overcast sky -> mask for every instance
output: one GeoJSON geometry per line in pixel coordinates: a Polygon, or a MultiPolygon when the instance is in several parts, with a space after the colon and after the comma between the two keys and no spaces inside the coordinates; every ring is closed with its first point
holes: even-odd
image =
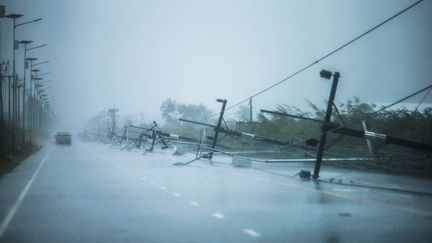
{"type": "MultiPolygon", "coordinates": [[[[0,4],[6,4],[6,13],[20,13],[25,15],[16,23],[42,17],[44,21],[17,27],[17,40],[32,39],[36,45],[47,43],[48,47],[30,51],[28,56],[38,57],[40,61],[51,60],[48,64],[38,66],[45,72],[52,72],[45,79],[51,79],[52,108],[62,122],[68,125],[82,124],[101,111],[116,106],[122,115],[143,113],[146,121],[159,120],[159,108],[162,101],[169,97],[180,103],[204,104],[217,112],[220,104],[215,102],[216,98],[228,98],[228,106],[248,97],[286,77],[413,3],[413,0],[374,0],[278,1],[272,0],[250,1],[213,1],[77,0],[1,0],[0,4]]],[[[322,101],[327,100],[331,82],[319,77],[319,70],[326,69],[342,73],[336,97],[338,103],[355,96],[366,102],[391,102],[432,83],[432,0],[425,1],[348,47],[297,76],[254,99],[254,108],[274,109],[278,103],[305,107],[305,98],[324,106],[322,101]]],[[[11,19],[0,19],[1,33],[1,55],[4,60],[10,58],[12,39],[11,19]]],[[[17,71],[22,74],[22,49],[17,54],[17,71]]],[[[410,101],[417,102],[423,97],[419,96],[410,101]]],[[[432,102],[432,94],[427,101],[432,102]]]]}

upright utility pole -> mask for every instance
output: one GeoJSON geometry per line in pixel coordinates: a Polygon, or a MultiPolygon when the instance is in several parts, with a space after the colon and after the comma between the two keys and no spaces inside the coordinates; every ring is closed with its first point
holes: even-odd
{"type": "MultiPolygon", "coordinates": [[[[338,78],[339,80],[340,74],[336,71],[333,75],[330,71],[322,70],[319,75],[323,78],[329,79],[333,76],[333,80],[329,97],[324,122],[324,124],[329,123],[331,119],[332,109],[334,102],[334,100],[338,83],[338,78]]],[[[314,170],[313,179],[318,179],[324,150],[325,142],[326,144],[327,131],[324,131],[321,137],[317,155],[316,162],[314,170]]]]}
{"type": "Polygon", "coordinates": [[[109,135],[110,141],[114,136],[114,135],[116,132],[116,114],[119,110],[115,108],[113,108],[108,110],[109,114],[111,117],[112,125],[111,130],[109,135]]]}
{"type": "Polygon", "coordinates": [[[250,97],[249,102],[249,106],[250,110],[249,114],[250,112],[250,123],[254,122],[253,121],[253,110],[252,97],[250,97]]]}

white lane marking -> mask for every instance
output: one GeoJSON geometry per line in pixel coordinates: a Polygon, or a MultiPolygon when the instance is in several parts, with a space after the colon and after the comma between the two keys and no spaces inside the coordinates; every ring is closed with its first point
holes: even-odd
{"type": "Polygon", "coordinates": [[[344,188],[332,188],[333,191],[344,192],[351,192],[366,191],[370,191],[367,189],[362,189],[356,188],[358,189],[344,188]]]}
{"type": "Polygon", "coordinates": [[[173,193],[172,195],[176,197],[181,197],[181,194],[179,193],[173,193]]]}
{"type": "Polygon", "coordinates": [[[253,237],[259,237],[260,235],[259,233],[252,229],[247,228],[247,229],[242,230],[247,234],[253,237]]]}
{"type": "Polygon", "coordinates": [[[215,218],[219,219],[223,219],[226,217],[221,213],[215,212],[217,213],[213,213],[212,216],[215,218]]]}
{"type": "Polygon", "coordinates": [[[403,198],[408,199],[413,199],[415,198],[411,195],[403,194],[392,193],[389,193],[391,196],[403,198]]]}
{"type": "Polygon", "coordinates": [[[20,206],[22,202],[26,196],[35,179],[39,173],[42,167],[46,161],[53,148],[52,146],[42,160],[38,167],[31,178],[27,183],[25,187],[6,216],[2,222],[0,226],[0,239],[1,239],[8,227],[16,212],[20,206]]]}
{"type": "Polygon", "coordinates": [[[190,201],[189,204],[193,206],[196,206],[197,207],[201,205],[196,201],[190,201]]]}
{"type": "Polygon", "coordinates": [[[164,186],[160,186],[161,191],[162,190],[166,190],[167,188],[164,186]]]}
{"type": "Polygon", "coordinates": [[[146,181],[148,179],[145,177],[141,177],[141,180],[146,181]]]}

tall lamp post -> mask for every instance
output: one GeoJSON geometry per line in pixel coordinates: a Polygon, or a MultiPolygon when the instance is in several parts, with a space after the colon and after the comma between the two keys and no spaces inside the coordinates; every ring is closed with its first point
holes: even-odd
{"type": "Polygon", "coordinates": [[[35,104],[34,124],[35,131],[39,131],[39,134],[41,130],[41,126],[43,107],[43,102],[42,104],[43,97],[45,97],[44,91],[40,82],[44,78],[39,77],[39,74],[38,76],[34,78],[35,82],[35,98],[34,96],[35,104]]]}
{"type": "Polygon", "coordinates": [[[29,85],[30,89],[29,102],[28,116],[29,124],[29,140],[30,146],[32,143],[32,117],[33,101],[32,92],[33,88],[32,83],[33,77],[32,70],[33,62],[37,60],[37,58],[31,57],[29,58],[25,58],[27,59],[25,60],[30,62],[30,80],[29,85]]]}
{"type": "Polygon", "coordinates": [[[25,118],[26,111],[25,106],[26,106],[25,102],[26,84],[26,61],[27,45],[33,42],[34,41],[27,40],[23,40],[18,43],[24,44],[24,65],[23,82],[22,101],[22,126],[23,130],[22,135],[22,142],[24,145],[25,141],[25,128],[26,128],[25,124],[26,122],[25,118]]]}
{"type": "MultiPolygon", "coordinates": [[[[37,69],[33,69],[34,66],[41,65],[49,62],[49,60],[43,62],[35,63],[33,65],[33,61],[37,60],[37,58],[35,58],[31,60],[27,59],[31,62],[30,65],[31,78],[30,83],[30,90],[31,108],[29,112],[30,124],[30,144],[34,143],[33,142],[33,136],[35,127],[35,123],[37,120],[37,116],[36,118],[37,112],[37,102],[38,102],[35,97],[36,96],[35,94],[36,90],[33,90],[37,87],[34,87],[36,83],[36,81],[41,80],[43,79],[41,78],[36,74],[42,70],[37,69]]],[[[28,50],[34,49],[46,46],[46,44],[37,47],[29,48],[28,50]]]]}
{"type": "MultiPolygon", "coordinates": [[[[12,73],[12,86],[13,92],[12,119],[12,123],[13,129],[15,129],[16,123],[16,82],[15,63],[15,51],[18,47],[16,40],[15,34],[16,30],[16,19],[21,17],[24,15],[20,14],[10,14],[5,17],[12,18],[13,20],[13,54],[12,73]]],[[[13,146],[14,146],[15,142],[16,141],[13,141],[13,146]]],[[[13,136],[13,140],[16,138],[14,137],[13,136]]]]}
{"type": "MultiPolygon", "coordinates": [[[[23,116],[23,120],[22,124],[23,130],[22,141],[24,145],[25,141],[25,113],[26,115],[25,106],[25,94],[27,90],[26,89],[26,69],[28,68],[27,61],[27,52],[36,49],[41,48],[46,46],[48,44],[45,44],[29,48],[27,48],[27,45],[33,42],[31,41],[20,41],[21,44],[24,44],[24,67],[23,86],[23,106],[23,110],[22,112],[23,116]]],[[[28,122],[30,126],[30,112],[27,112],[29,113],[29,119],[28,117],[29,122],[28,122]]],[[[32,86],[31,83],[31,78],[30,81],[30,87],[32,86]]],[[[34,65],[30,65],[31,68],[34,65]]],[[[44,63],[39,63],[42,64],[47,62],[42,62],[44,63]]],[[[29,111],[30,111],[30,107],[29,106],[29,111]]],[[[28,100],[30,101],[30,97],[28,100]]],[[[31,91],[30,94],[31,96],[31,91]]],[[[31,145],[31,140],[30,143],[31,145]]]]}
{"type": "MultiPolygon", "coordinates": [[[[18,14],[10,14],[5,17],[12,18],[13,20],[13,44],[14,46],[13,51],[13,55],[12,72],[14,87],[14,100],[15,110],[14,115],[15,113],[15,118],[13,122],[13,125],[14,131],[16,127],[17,129],[18,108],[16,104],[17,104],[17,99],[16,88],[17,84],[16,77],[17,79],[15,60],[15,50],[18,49],[19,44],[17,43],[16,38],[16,28],[20,26],[40,21],[43,19],[41,18],[40,18],[18,24],[16,24],[16,19],[21,17],[24,15],[18,14]]],[[[13,135],[12,147],[15,147],[15,135],[13,135]]]]}

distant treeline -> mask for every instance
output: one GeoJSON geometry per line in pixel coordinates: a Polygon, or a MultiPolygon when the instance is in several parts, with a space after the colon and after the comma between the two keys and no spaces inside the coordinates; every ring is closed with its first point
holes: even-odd
{"type": "MultiPolygon", "coordinates": [[[[428,107],[421,110],[410,110],[403,108],[385,110],[375,114],[374,112],[380,108],[373,104],[362,103],[358,97],[354,97],[346,102],[339,104],[332,114],[332,121],[341,124],[346,124],[348,127],[363,130],[361,121],[364,117],[369,130],[419,142],[432,144],[432,107],[428,107]]],[[[282,116],[258,113],[257,118],[253,123],[245,122],[248,110],[240,106],[238,116],[243,122],[232,120],[227,121],[228,128],[259,135],[293,142],[297,142],[311,138],[318,138],[321,132],[321,124],[312,121],[308,121],[282,116]]],[[[201,121],[212,113],[208,108],[202,105],[190,105],[178,104],[175,100],[167,99],[161,106],[162,115],[166,122],[163,128],[175,133],[187,136],[198,137],[202,126],[195,125],[178,121],[177,118],[184,118],[192,120],[201,121]]],[[[301,116],[318,119],[323,119],[325,112],[324,108],[320,108],[312,102],[306,100],[311,110],[307,112],[300,109],[294,106],[284,105],[277,106],[275,110],[301,116]]],[[[365,143],[354,138],[344,138],[343,142],[360,143],[365,143]]],[[[216,124],[216,120],[203,120],[207,123],[216,124]]],[[[206,129],[211,132],[212,128],[206,129]]]]}

